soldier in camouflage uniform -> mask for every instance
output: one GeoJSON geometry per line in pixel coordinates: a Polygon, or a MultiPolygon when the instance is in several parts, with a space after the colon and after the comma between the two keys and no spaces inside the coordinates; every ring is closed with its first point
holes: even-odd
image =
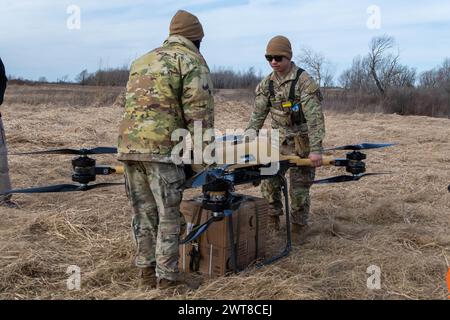
{"type": "MultiPolygon", "coordinates": [[[[288,39],[282,36],[277,36],[269,41],[266,52],[266,57],[274,71],[260,82],[256,89],[255,108],[251,116],[248,129],[260,130],[269,112],[272,118],[272,128],[280,130],[280,150],[283,155],[296,154],[303,158],[309,158],[313,163],[313,167],[298,167],[290,169],[290,189],[292,225],[292,231],[295,237],[302,241],[306,232],[310,207],[310,197],[309,193],[310,183],[315,178],[315,167],[322,166],[322,142],[325,133],[324,118],[321,106],[322,98],[319,87],[306,71],[301,69],[291,62],[292,56],[291,44],[288,39]]],[[[261,189],[262,193],[272,207],[271,223],[274,228],[279,230],[279,218],[283,213],[283,204],[281,200],[281,180],[277,177],[262,181],[261,189]]]]}
{"type": "Polygon", "coordinates": [[[170,26],[170,35],[162,46],[144,55],[133,62],[127,87],[125,109],[119,131],[118,146],[119,158],[124,164],[128,192],[134,211],[132,226],[137,248],[135,263],[141,270],[141,285],[152,288],[156,286],[161,289],[177,285],[178,269],[180,224],[181,220],[179,206],[182,199],[181,187],[185,180],[183,168],[174,164],[171,157],[172,148],[179,142],[171,141],[171,134],[175,129],[182,128],[189,130],[192,137],[194,132],[194,121],[202,121],[204,130],[213,127],[213,87],[207,64],[199,51],[200,43],[203,37],[203,29],[197,18],[188,12],[179,10],[173,17],[170,26]]]}

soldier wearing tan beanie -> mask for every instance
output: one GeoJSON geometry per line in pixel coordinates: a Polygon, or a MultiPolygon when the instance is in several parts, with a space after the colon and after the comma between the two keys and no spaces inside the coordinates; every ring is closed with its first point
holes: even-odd
{"type": "Polygon", "coordinates": [[[290,60],[292,59],[292,50],[290,41],[285,37],[283,36],[276,36],[270,40],[267,46],[266,53],[266,55],[279,56],[283,56],[290,60]]]}
{"type": "MultiPolygon", "coordinates": [[[[214,112],[213,85],[208,66],[199,49],[200,42],[204,36],[202,26],[196,16],[184,11],[178,11],[172,19],[169,27],[170,35],[161,46],[139,57],[132,63],[125,96],[123,117],[119,124],[118,147],[118,160],[123,162],[127,185],[127,193],[133,207],[132,230],[136,246],[134,264],[139,270],[139,287],[145,290],[158,288],[165,289],[183,284],[184,280],[180,278],[178,264],[180,235],[186,224],[179,209],[182,198],[182,185],[192,172],[186,172],[189,165],[184,166],[174,150],[175,144],[172,137],[178,128],[187,129],[192,139],[201,138],[206,130],[214,128],[214,112]],[[194,127],[199,121],[203,129],[202,134],[198,135],[194,127]]],[[[197,163],[190,166],[193,172],[203,165],[197,163]]],[[[194,288],[197,284],[191,282],[188,286],[194,288]]]]}
{"type": "MultiPolygon", "coordinates": [[[[321,105],[322,97],[319,87],[306,71],[298,67],[291,60],[293,55],[290,41],[285,36],[276,36],[270,40],[267,46],[265,57],[273,71],[261,81],[256,90],[255,107],[247,128],[257,131],[262,128],[268,115],[271,114],[273,129],[278,129],[280,136],[280,150],[283,155],[295,155],[311,160],[312,167],[298,167],[290,169],[290,209],[292,226],[293,240],[299,243],[305,242],[308,231],[308,219],[311,203],[309,189],[315,175],[315,167],[322,166],[322,143],[325,132],[324,118],[321,105]]],[[[261,192],[263,196],[269,203],[272,209],[268,219],[272,228],[279,229],[280,217],[283,213],[283,207],[281,190],[283,183],[279,176],[262,181],[261,192]]]]}
{"type": "Polygon", "coordinates": [[[180,35],[192,41],[200,41],[203,39],[204,35],[203,29],[201,24],[196,16],[188,12],[183,10],[179,10],[174,16],[171,21],[169,31],[170,29],[170,36],[175,35],[180,35]]]}

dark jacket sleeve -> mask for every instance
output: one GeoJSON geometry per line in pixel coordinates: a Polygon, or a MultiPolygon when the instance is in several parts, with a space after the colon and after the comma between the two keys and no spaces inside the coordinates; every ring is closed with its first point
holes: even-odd
{"type": "Polygon", "coordinates": [[[3,103],[4,95],[6,89],[7,81],[5,70],[5,69],[2,61],[0,57],[0,105],[3,103]]]}

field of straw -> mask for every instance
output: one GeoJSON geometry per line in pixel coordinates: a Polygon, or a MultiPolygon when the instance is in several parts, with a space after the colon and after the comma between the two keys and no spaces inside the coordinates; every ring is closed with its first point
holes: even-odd
{"type": "MultiPolygon", "coordinates": [[[[447,299],[446,275],[450,258],[450,193],[446,190],[450,180],[450,119],[376,114],[339,114],[326,112],[326,147],[365,142],[395,142],[400,145],[390,148],[368,151],[367,172],[394,172],[390,175],[369,177],[358,182],[312,187],[311,231],[307,243],[294,246],[290,255],[277,263],[257,270],[251,268],[237,275],[205,280],[197,291],[142,291],[138,289],[138,272],[132,264],[134,250],[130,230],[131,209],[122,186],[84,192],[35,195],[16,195],[12,198],[20,205],[19,209],[0,208],[0,299],[389,299],[447,299]],[[68,290],[66,271],[71,264],[81,269],[81,287],[79,291],[68,290]],[[373,265],[381,268],[381,290],[371,290],[367,288],[368,268],[373,265]]],[[[58,103],[36,103],[32,96],[22,97],[22,102],[11,99],[18,91],[27,95],[26,89],[10,86],[7,92],[5,103],[1,108],[10,153],[64,147],[115,146],[118,124],[122,110],[109,104],[65,104],[60,91],[58,103]]],[[[9,160],[11,180],[15,188],[71,182],[71,156],[11,156],[9,160]]],[[[251,100],[234,92],[224,91],[216,95],[216,124],[220,130],[245,127],[252,109],[251,100]]],[[[284,232],[270,233],[269,244],[274,254],[283,247],[284,232]]],[[[337,168],[320,168],[317,174],[319,178],[345,173],[337,168]]],[[[96,156],[97,164],[118,164],[112,155],[96,156]]],[[[237,191],[260,196],[259,188],[245,186],[237,191]]],[[[85,96],[81,89],[71,87],[67,94],[72,95],[85,96]]],[[[122,177],[98,177],[98,181],[123,181],[122,177]]],[[[188,199],[199,191],[195,190],[184,194],[188,199]]]]}

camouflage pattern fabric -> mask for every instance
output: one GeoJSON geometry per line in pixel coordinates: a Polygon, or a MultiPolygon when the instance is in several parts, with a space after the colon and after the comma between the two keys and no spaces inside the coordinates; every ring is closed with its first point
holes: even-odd
{"type": "MultiPolygon", "coordinates": [[[[289,93],[292,81],[294,82],[298,68],[293,62],[291,70],[284,79],[279,79],[274,72],[262,80],[256,89],[255,108],[249,122],[248,129],[260,130],[270,112],[272,119],[272,128],[280,130],[280,152],[285,155],[296,154],[303,158],[307,158],[310,152],[321,152],[323,139],[325,134],[324,116],[322,111],[321,102],[322,98],[319,87],[306,71],[302,73],[296,85],[295,96],[295,103],[301,103],[306,122],[300,125],[293,124],[290,115],[290,109],[281,107],[283,103],[289,101],[289,93]],[[270,79],[274,81],[274,98],[270,97],[269,86],[270,79]]],[[[290,168],[290,194],[292,223],[306,225],[310,208],[309,182],[314,180],[315,174],[315,168],[290,168]]],[[[275,177],[262,182],[261,187],[262,194],[272,206],[274,215],[281,215],[283,206],[281,199],[281,181],[275,177]]]]}
{"type": "Polygon", "coordinates": [[[153,161],[171,163],[171,150],[178,142],[171,141],[171,135],[174,130],[180,128],[188,129],[193,137],[194,120],[202,120],[203,130],[213,127],[213,86],[208,67],[203,57],[193,43],[182,36],[172,35],[164,42],[163,46],[148,53],[134,61],[131,67],[129,80],[127,86],[125,109],[120,126],[118,144],[118,160],[153,161]]]}
{"type": "MultiPolygon", "coordinates": [[[[310,198],[308,182],[314,181],[315,177],[315,168],[297,167],[289,169],[289,193],[290,199],[291,221],[292,223],[302,225],[307,225],[311,202],[310,198]]],[[[283,207],[281,187],[282,187],[282,183],[279,177],[274,177],[261,182],[261,191],[263,196],[269,203],[272,209],[271,215],[275,216],[279,216],[283,215],[283,207]]]]}
{"type": "Polygon", "coordinates": [[[281,106],[282,103],[288,101],[290,87],[296,76],[298,68],[292,61],[292,66],[291,70],[283,80],[278,79],[274,72],[262,80],[256,89],[255,108],[251,116],[248,129],[253,129],[257,131],[261,129],[269,113],[271,114],[272,120],[272,128],[280,130],[280,143],[293,145],[293,137],[298,136],[307,136],[309,143],[309,148],[311,152],[320,152],[322,149],[322,142],[325,132],[324,118],[321,105],[322,98],[319,87],[306,71],[302,73],[297,83],[295,93],[296,102],[300,102],[307,123],[300,125],[292,125],[290,117],[290,110],[281,106]],[[274,87],[275,95],[274,99],[270,99],[269,86],[269,80],[274,80],[274,87]]]}
{"type": "MultiPolygon", "coordinates": [[[[11,184],[9,174],[7,155],[6,139],[1,116],[0,114],[0,193],[4,192],[11,189],[11,184]]],[[[6,196],[0,196],[0,202],[3,201],[11,199],[11,194],[6,196]]]]}
{"type": "Polygon", "coordinates": [[[185,180],[183,169],[173,164],[135,161],[124,161],[127,193],[133,207],[132,227],[137,249],[135,260],[135,266],[142,268],[151,266],[156,267],[157,276],[164,279],[177,280],[178,271],[179,245],[181,218],[179,207],[182,197],[181,187],[185,180]]]}

